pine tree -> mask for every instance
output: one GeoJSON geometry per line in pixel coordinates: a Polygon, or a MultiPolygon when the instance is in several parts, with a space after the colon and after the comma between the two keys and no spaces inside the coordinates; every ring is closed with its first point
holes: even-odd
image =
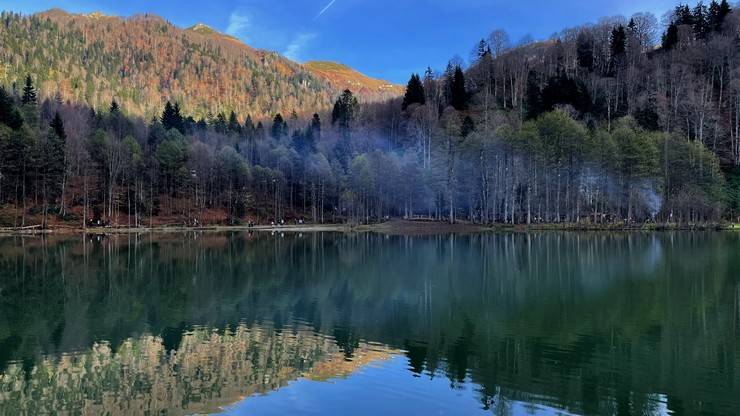
{"type": "Polygon", "coordinates": [[[475,124],[473,120],[470,116],[466,116],[463,120],[462,124],[461,125],[461,131],[460,133],[463,138],[467,138],[471,133],[475,131],[475,124]]]}
{"type": "Polygon", "coordinates": [[[109,110],[110,114],[116,114],[118,113],[120,109],[119,105],[115,99],[113,99],[110,105],[110,106],[109,110]]]}
{"type": "Polygon", "coordinates": [[[707,35],[710,31],[710,23],[708,20],[708,14],[706,6],[701,1],[697,3],[692,13],[694,33],[697,39],[705,39],[707,35]]]}
{"type": "Polygon", "coordinates": [[[219,112],[216,117],[213,123],[214,130],[218,133],[222,134],[226,134],[228,130],[228,126],[226,118],[223,112],[219,112]]]}
{"type": "Polygon", "coordinates": [[[312,136],[312,137],[315,141],[319,141],[321,138],[321,129],[322,131],[320,116],[316,113],[315,112],[311,121],[310,128],[312,136]]]}
{"type": "Polygon", "coordinates": [[[228,131],[232,133],[241,134],[242,132],[242,128],[239,122],[238,121],[236,113],[232,110],[229,117],[228,126],[228,131]]]}
{"type": "Polygon", "coordinates": [[[63,121],[60,116],[59,112],[55,112],[55,115],[50,124],[50,127],[55,137],[64,142],[66,141],[67,137],[64,127],[63,121]]]}
{"type": "MultiPolygon", "coordinates": [[[[3,181],[7,180],[18,185],[20,189],[16,189],[14,193],[17,205],[23,204],[27,194],[26,189],[29,184],[29,177],[30,170],[38,165],[35,155],[39,152],[34,151],[35,144],[34,139],[28,135],[29,129],[19,129],[15,134],[11,134],[8,140],[4,140],[0,141],[0,163],[3,168],[3,181]]],[[[25,209],[22,215],[21,225],[25,224],[25,209]]]]}
{"type": "Polygon", "coordinates": [[[180,133],[185,134],[184,121],[183,117],[181,114],[179,104],[177,103],[173,106],[170,101],[167,101],[160,120],[163,126],[166,130],[175,129],[179,131],[180,133]]]}
{"type": "Polygon", "coordinates": [[[299,153],[304,156],[310,153],[316,153],[316,141],[320,139],[321,133],[321,123],[318,114],[315,113],[311,121],[307,126],[304,132],[301,135],[297,130],[294,134],[293,144],[296,149],[300,149],[299,153]],[[296,138],[300,138],[300,143],[296,143],[296,138]]]}
{"type": "Polygon", "coordinates": [[[255,134],[255,127],[251,117],[251,115],[247,115],[242,129],[242,132],[244,136],[249,141],[250,141],[254,140],[255,134]]]}
{"type": "Polygon", "coordinates": [[[185,134],[184,123],[184,119],[181,113],[180,106],[179,108],[179,103],[176,102],[174,106],[174,114],[173,118],[174,126],[172,126],[180,132],[180,133],[185,134]]]}
{"type": "Polygon", "coordinates": [[[579,66],[585,69],[592,73],[594,66],[594,48],[592,40],[590,36],[583,31],[578,34],[576,41],[577,54],[577,58],[579,66]]]}
{"type": "Polygon", "coordinates": [[[610,47],[611,55],[613,59],[619,57],[625,53],[626,49],[627,38],[626,33],[624,26],[620,25],[612,30],[610,41],[610,47]]]}
{"type": "Polygon", "coordinates": [[[338,140],[333,150],[333,154],[340,163],[341,166],[345,171],[348,167],[352,152],[351,139],[351,134],[352,124],[355,119],[358,106],[358,101],[353,95],[351,91],[347,89],[341,95],[335,102],[332,113],[332,125],[338,124],[342,139],[338,140]]]}
{"type": "Polygon", "coordinates": [[[52,183],[52,189],[56,188],[61,182],[61,178],[64,174],[66,157],[65,156],[65,151],[67,136],[65,131],[64,124],[58,112],[57,111],[50,124],[50,133],[45,145],[45,147],[42,158],[45,160],[44,168],[49,179],[52,183]]]}
{"type": "Polygon", "coordinates": [[[247,116],[244,123],[244,128],[245,132],[249,134],[249,133],[253,131],[255,127],[252,120],[251,115],[247,115],[247,116]]]}
{"type": "Polygon", "coordinates": [[[538,117],[544,110],[542,100],[542,89],[540,85],[536,71],[530,70],[528,74],[527,83],[527,118],[532,119],[538,117]]]}
{"type": "Polygon", "coordinates": [[[255,137],[257,140],[262,139],[265,137],[265,129],[263,123],[259,120],[255,129],[255,137]]]}
{"type": "Polygon", "coordinates": [[[30,75],[27,75],[25,81],[25,85],[23,89],[22,104],[25,105],[29,104],[33,105],[37,105],[37,93],[35,88],[33,84],[33,81],[30,75]]]}
{"type": "Polygon", "coordinates": [[[426,70],[425,69],[424,84],[426,85],[427,82],[434,80],[434,72],[431,67],[428,66],[426,70]]]}
{"type": "Polygon", "coordinates": [[[11,97],[1,85],[0,88],[0,124],[4,124],[15,130],[19,129],[23,124],[23,119],[19,112],[15,106],[11,97]]]}
{"type": "Polygon", "coordinates": [[[404,98],[403,97],[402,109],[405,110],[412,104],[417,104],[424,105],[426,98],[424,88],[420,78],[418,74],[412,74],[407,86],[404,98]]]}
{"type": "Polygon", "coordinates": [[[466,110],[468,105],[469,95],[466,88],[465,74],[460,66],[456,66],[450,85],[450,105],[458,111],[466,110]]]}
{"type": "Polygon", "coordinates": [[[612,31],[610,39],[610,52],[611,54],[609,64],[609,76],[615,76],[616,73],[622,62],[626,51],[627,39],[627,35],[624,26],[620,25],[615,28],[612,31]]]}
{"type": "Polygon", "coordinates": [[[585,84],[577,78],[569,77],[565,70],[561,70],[558,75],[550,78],[542,91],[541,98],[541,107],[543,111],[550,111],[560,104],[565,104],[573,106],[579,113],[590,113],[593,109],[593,101],[585,84]]]}
{"type": "Polygon", "coordinates": [[[332,125],[338,124],[344,135],[347,135],[351,126],[352,121],[354,121],[359,104],[357,100],[349,89],[346,89],[336,101],[333,108],[332,115],[332,125]]]}
{"type": "Polygon", "coordinates": [[[728,0],[723,0],[719,3],[715,0],[713,0],[710,5],[708,9],[707,15],[707,19],[708,29],[717,32],[721,32],[725,19],[730,13],[731,9],[727,1],[728,0]]]}
{"type": "Polygon", "coordinates": [[[490,47],[487,42],[483,39],[481,39],[476,50],[476,57],[479,62],[482,59],[486,56],[491,54],[491,50],[490,47]]]}
{"type": "Polygon", "coordinates": [[[673,15],[674,19],[674,23],[678,26],[684,25],[688,25],[693,26],[694,24],[694,16],[691,10],[688,5],[680,5],[675,8],[673,15]]]}
{"type": "Polygon", "coordinates": [[[732,10],[727,0],[722,0],[719,6],[719,10],[717,14],[717,23],[720,25],[716,28],[717,32],[721,30],[721,26],[724,22],[727,16],[729,16],[732,10]]]}
{"type": "Polygon", "coordinates": [[[425,74],[422,83],[425,93],[425,101],[431,102],[435,100],[437,89],[437,83],[434,76],[433,70],[429,67],[425,70],[425,74]]]}
{"type": "Polygon", "coordinates": [[[65,149],[67,136],[64,128],[64,124],[58,112],[56,112],[50,124],[50,130],[46,141],[41,142],[41,151],[38,158],[40,163],[39,169],[41,174],[43,188],[44,208],[44,227],[47,223],[47,215],[49,202],[52,201],[61,193],[62,183],[66,167],[65,149]]]}
{"type": "Polygon", "coordinates": [[[271,136],[276,140],[280,139],[287,134],[287,124],[280,113],[278,113],[274,116],[271,131],[271,136]]]}
{"type": "Polygon", "coordinates": [[[667,28],[662,38],[662,49],[669,50],[673,48],[677,45],[679,40],[678,31],[678,27],[675,23],[671,23],[667,28]]]}
{"type": "Polygon", "coordinates": [[[445,81],[443,87],[445,88],[442,92],[447,103],[450,103],[452,100],[452,81],[455,74],[455,70],[456,66],[453,65],[452,61],[449,61],[445,70],[443,74],[443,78],[445,81]]]}
{"type": "Polygon", "coordinates": [[[174,109],[170,101],[167,101],[164,108],[160,121],[164,128],[168,130],[174,127],[174,109]]]}

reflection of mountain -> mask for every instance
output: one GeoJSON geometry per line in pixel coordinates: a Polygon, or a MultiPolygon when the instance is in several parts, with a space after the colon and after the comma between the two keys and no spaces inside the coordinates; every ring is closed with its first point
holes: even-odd
{"type": "Polygon", "coordinates": [[[383,347],[360,345],[356,359],[346,360],[332,340],[305,330],[289,332],[238,325],[234,330],[227,330],[221,333],[202,328],[185,333],[177,349],[167,353],[162,338],[149,336],[126,340],[114,351],[109,344],[97,344],[90,350],[83,353],[65,354],[58,358],[44,358],[31,368],[25,368],[21,363],[9,365],[0,377],[0,414],[45,414],[62,413],[92,415],[190,414],[215,412],[248,396],[272,391],[303,375],[316,379],[344,376],[373,361],[385,359],[393,352],[383,347]]]}
{"type": "Polygon", "coordinates": [[[464,236],[404,237],[317,234],[277,237],[241,233],[118,237],[98,241],[19,239],[0,242],[0,360],[38,361],[38,356],[88,348],[97,340],[110,340],[112,346],[141,333],[163,334],[165,345],[178,345],[175,335],[192,324],[221,328],[244,319],[249,327],[310,328],[329,337],[343,356],[353,357],[364,339],[406,350],[411,370],[421,374],[445,374],[453,385],[472,379],[480,388],[482,406],[495,407],[501,398],[542,403],[578,413],[649,413],[659,400],[671,410],[689,413],[740,414],[739,336],[740,324],[740,236],[735,234],[495,234],[464,236]]]}

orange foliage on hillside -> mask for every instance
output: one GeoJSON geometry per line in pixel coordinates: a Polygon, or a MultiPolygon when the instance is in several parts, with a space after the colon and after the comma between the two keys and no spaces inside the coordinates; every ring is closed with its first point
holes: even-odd
{"type": "Polygon", "coordinates": [[[305,68],[317,76],[326,80],[336,87],[343,89],[348,89],[361,96],[370,94],[384,96],[387,98],[393,98],[404,94],[405,88],[399,85],[390,83],[387,81],[371,78],[345,65],[333,62],[321,61],[311,61],[303,64],[305,68]]]}
{"type": "MultiPolygon", "coordinates": [[[[230,36],[218,32],[204,25],[182,30],[158,16],[147,14],[124,18],[99,14],[72,14],[56,9],[30,16],[3,12],[0,28],[0,84],[20,85],[26,74],[32,74],[42,92],[50,96],[59,92],[62,99],[83,102],[95,108],[105,109],[114,98],[126,113],[150,118],[160,113],[163,105],[167,100],[179,102],[184,112],[199,118],[211,113],[235,111],[242,120],[249,114],[254,118],[267,118],[278,112],[307,114],[330,107],[339,91],[350,86],[343,80],[327,75],[325,71],[302,66],[274,52],[255,49],[230,36]]],[[[401,90],[377,88],[375,80],[366,87],[359,83],[355,89],[362,101],[375,101],[399,94],[401,90]]]]}

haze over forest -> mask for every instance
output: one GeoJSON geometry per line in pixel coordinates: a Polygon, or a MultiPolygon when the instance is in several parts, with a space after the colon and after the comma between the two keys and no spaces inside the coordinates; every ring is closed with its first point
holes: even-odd
{"type": "Polygon", "coordinates": [[[76,15],[57,10],[26,16],[7,11],[0,15],[0,226],[109,224],[119,226],[297,221],[320,222],[372,222],[393,217],[422,217],[455,222],[527,224],[558,223],[713,222],[738,218],[740,200],[740,15],[725,0],[675,6],[664,23],[649,13],[603,19],[594,24],[564,29],[548,40],[512,43],[504,29],[481,35],[469,59],[452,58],[444,71],[412,74],[406,88],[363,75],[337,62],[296,63],[274,52],[258,50],[202,24],[184,30],[153,14],[122,18],[98,14],[76,15]]]}

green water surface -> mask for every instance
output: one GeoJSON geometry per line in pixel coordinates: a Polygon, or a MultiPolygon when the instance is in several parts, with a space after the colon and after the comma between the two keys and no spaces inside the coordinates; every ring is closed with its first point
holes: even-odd
{"type": "Polygon", "coordinates": [[[240,232],[113,236],[0,237],[0,414],[172,415],[202,413],[249,414],[407,415],[412,414],[616,414],[620,415],[705,414],[740,415],[740,233],[531,233],[418,236],[319,233],[274,235],[240,232]]]}

